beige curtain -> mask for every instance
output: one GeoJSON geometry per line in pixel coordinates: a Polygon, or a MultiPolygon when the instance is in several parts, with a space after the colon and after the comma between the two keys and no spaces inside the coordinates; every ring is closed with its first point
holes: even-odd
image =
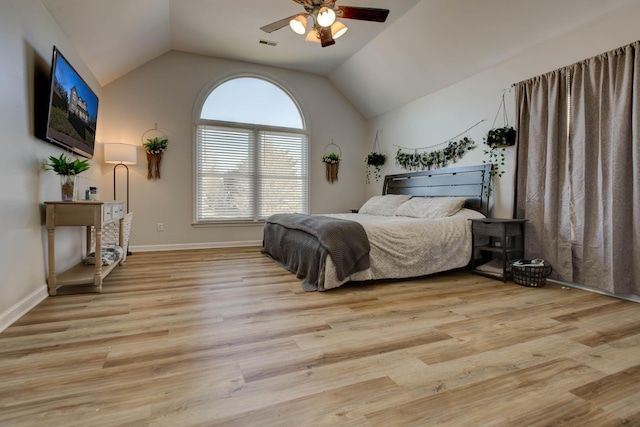
{"type": "Polygon", "coordinates": [[[526,257],[541,257],[547,259],[555,270],[553,278],[598,288],[619,295],[640,295],[640,121],[640,55],[637,51],[639,44],[635,43],[517,85],[518,126],[519,138],[516,215],[528,219],[526,238],[526,257]]]}

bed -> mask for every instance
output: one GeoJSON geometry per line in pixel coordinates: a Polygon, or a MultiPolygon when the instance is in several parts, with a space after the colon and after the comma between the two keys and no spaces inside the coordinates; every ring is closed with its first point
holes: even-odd
{"type": "Polygon", "coordinates": [[[484,194],[485,181],[489,176],[490,164],[390,175],[385,176],[382,195],[371,198],[355,213],[316,215],[283,214],[273,215],[265,221],[262,252],[284,268],[296,274],[305,291],[323,291],[336,288],[350,281],[362,281],[418,277],[468,266],[471,256],[471,227],[469,219],[486,217],[488,204],[484,194]]]}

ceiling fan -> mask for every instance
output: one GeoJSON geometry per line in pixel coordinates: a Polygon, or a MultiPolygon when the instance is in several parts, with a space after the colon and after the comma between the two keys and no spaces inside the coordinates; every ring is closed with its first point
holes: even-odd
{"type": "Polygon", "coordinates": [[[390,10],[384,9],[346,6],[336,6],[336,0],[292,0],[304,7],[305,11],[277,21],[259,28],[268,33],[278,30],[288,25],[298,34],[303,35],[306,31],[308,17],[312,18],[313,22],[312,27],[306,37],[306,41],[319,42],[324,47],[335,44],[335,40],[347,31],[347,27],[335,18],[353,19],[377,22],[385,22],[390,10]]]}

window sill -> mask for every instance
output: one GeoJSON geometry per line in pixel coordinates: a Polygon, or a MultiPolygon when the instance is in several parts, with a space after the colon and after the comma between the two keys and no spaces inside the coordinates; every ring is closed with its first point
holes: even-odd
{"type": "Polygon", "coordinates": [[[264,220],[259,220],[255,221],[251,220],[220,220],[216,221],[212,221],[192,223],[192,227],[197,228],[223,227],[237,227],[258,226],[263,227],[265,222],[264,220]]]}

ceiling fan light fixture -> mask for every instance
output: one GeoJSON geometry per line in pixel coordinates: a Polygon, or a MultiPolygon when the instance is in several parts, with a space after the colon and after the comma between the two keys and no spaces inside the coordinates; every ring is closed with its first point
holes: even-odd
{"type": "Polygon", "coordinates": [[[332,23],[331,30],[331,32],[334,40],[339,38],[340,37],[345,34],[348,29],[348,27],[343,24],[343,23],[339,21],[335,21],[333,25],[332,23]]]}
{"type": "Polygon", "coordinates": [[[335,22],[336,18],[336,14],[334,10],[325,6],[324,6],[319,9],[317,17],[317,22],[319,26],[325,27],[329,27],[335,22]]]}
{"type": "Polygon", "coordinates": [[[306,41],[310,42],[321,43],[321,40],[317,30],[315,29],[311,29],[308,33],[305,39],[306,41]]]}
{"type": "Polygon", "coordinates": [[[303,15],[299,15],[290,21],[289,24],[290,28],[296,33],[300,35],[302,35],[306,32],[307,20],[303,15]]]}

